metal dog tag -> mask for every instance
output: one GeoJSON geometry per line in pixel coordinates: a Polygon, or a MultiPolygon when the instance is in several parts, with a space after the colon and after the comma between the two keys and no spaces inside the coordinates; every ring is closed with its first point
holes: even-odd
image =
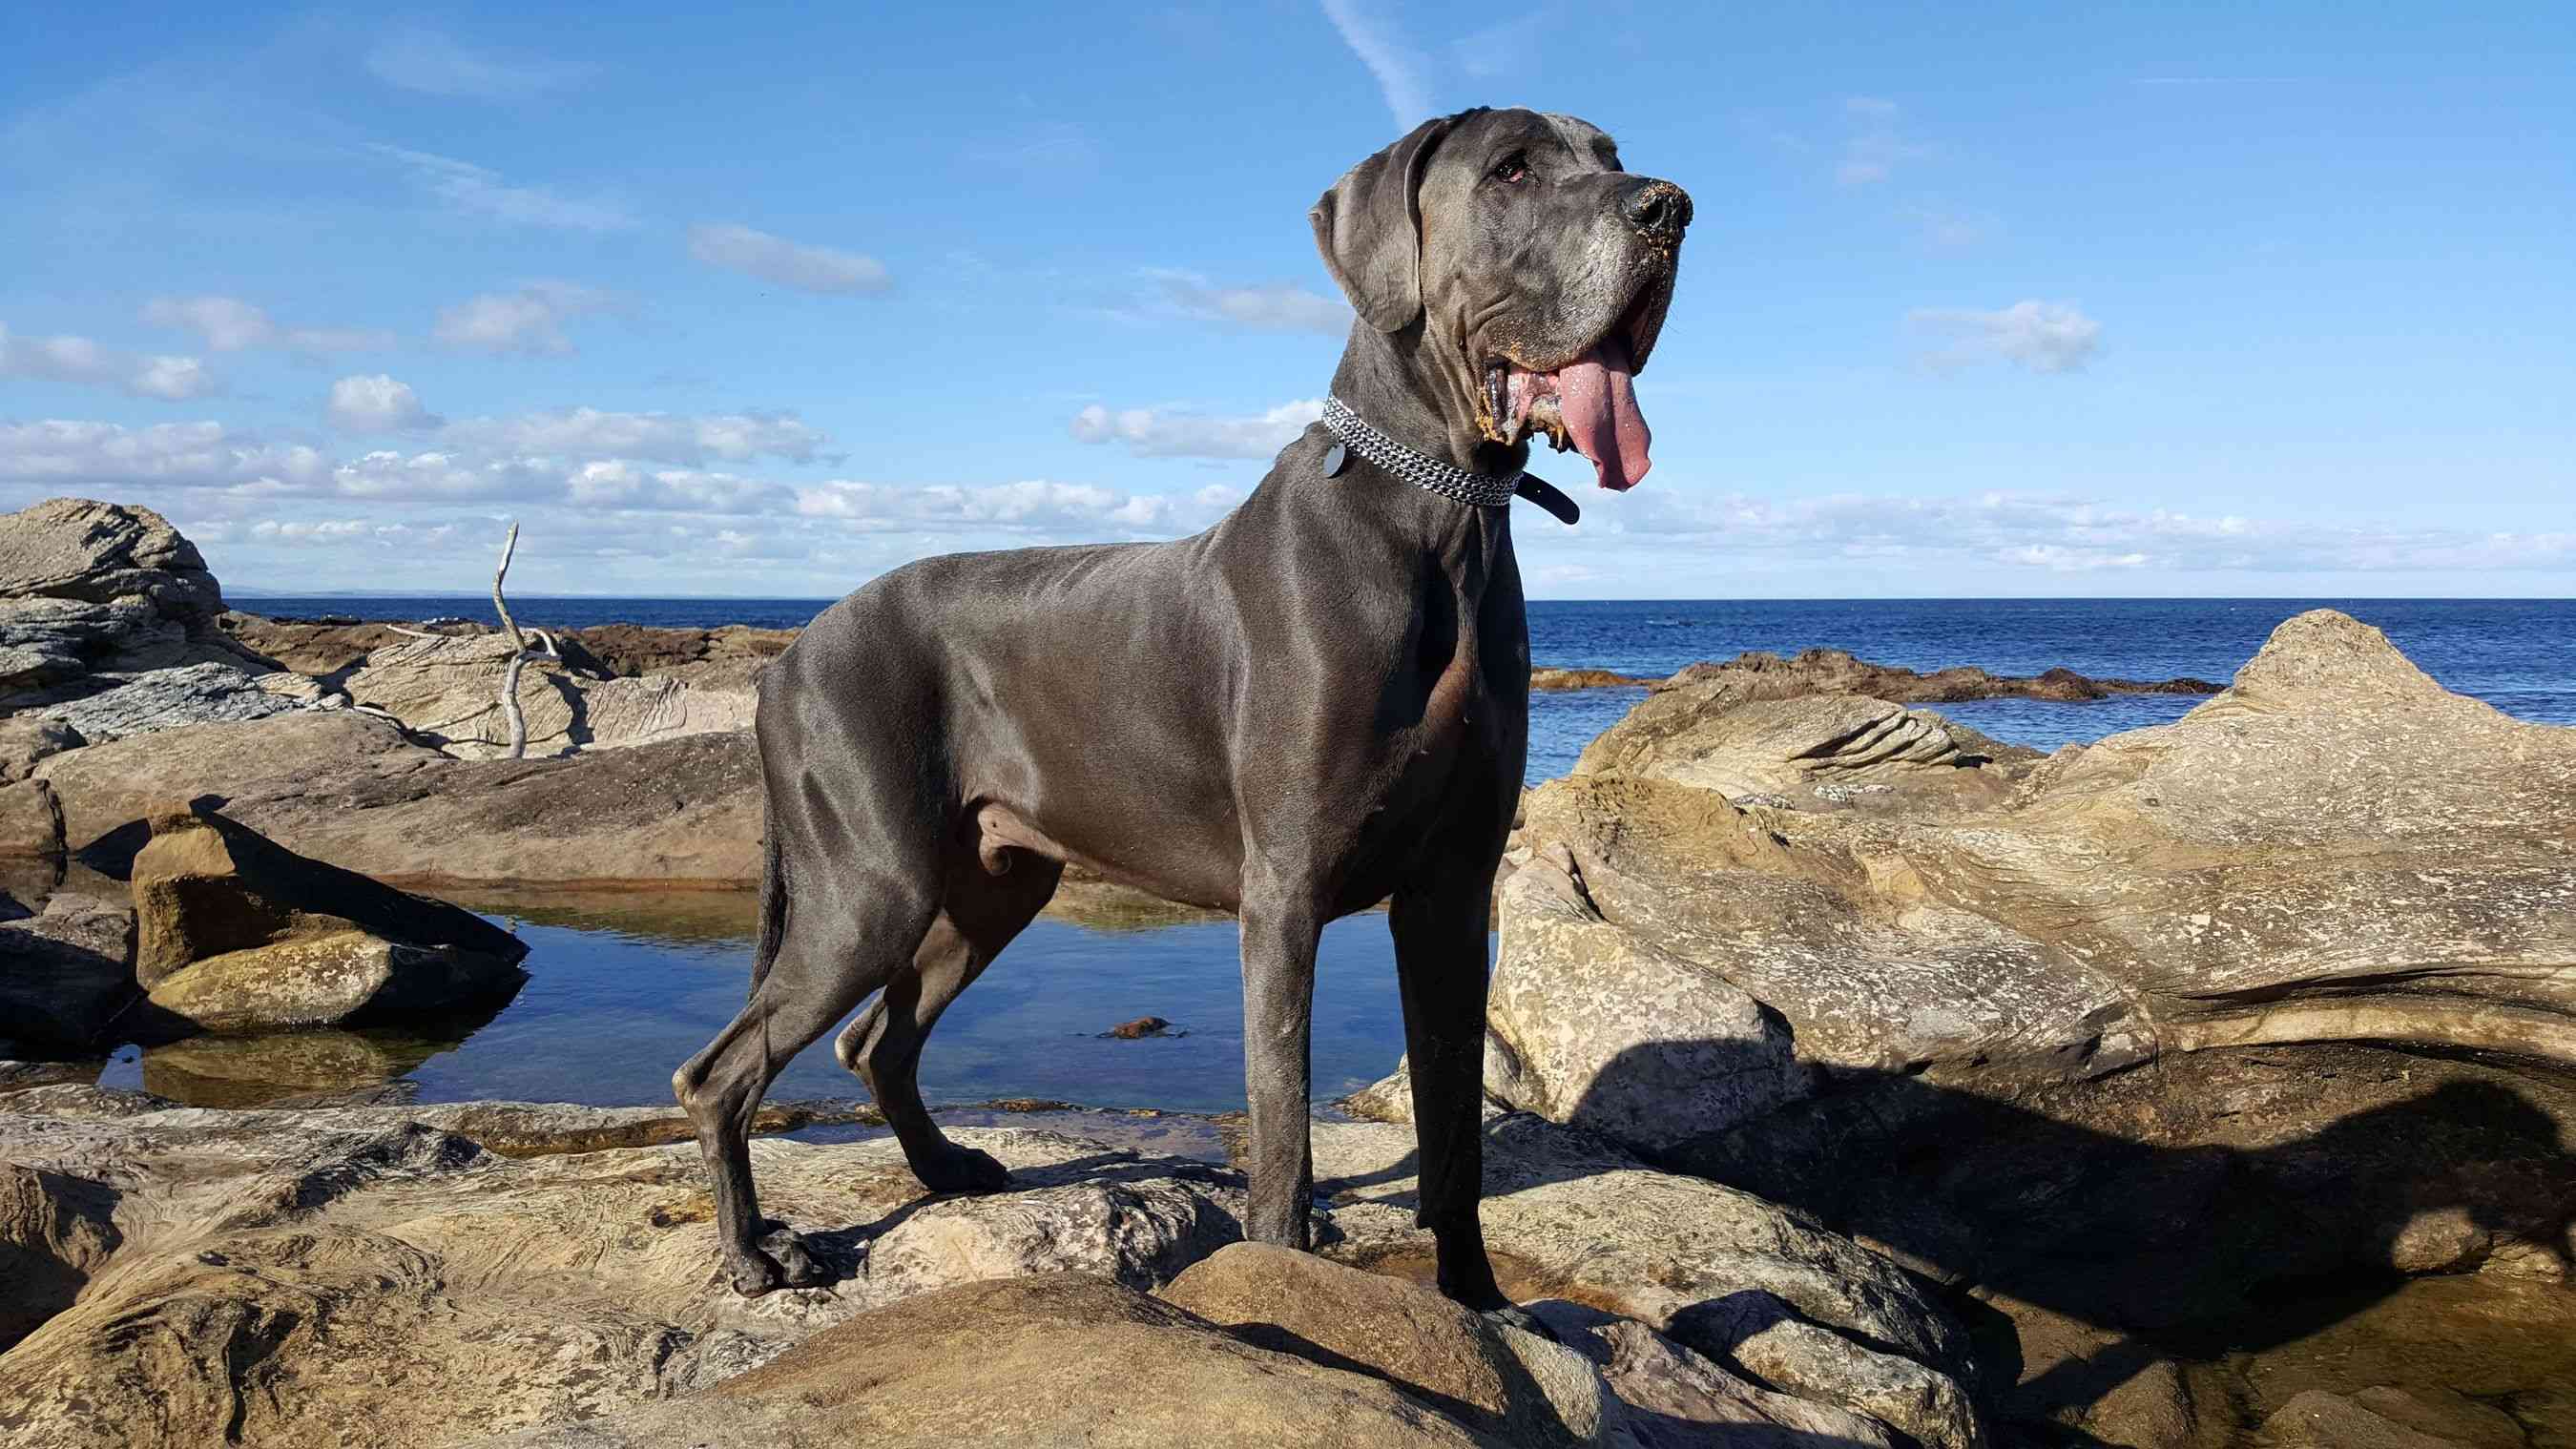
{"type": "Polygon", "coordinates": [[[1336,442],[1325,454],[1322,464],[1322,475],[1328,479],[1339,476],[1345,469],[1348,463],[1349,453],[1346,444],[1336,442]]]}

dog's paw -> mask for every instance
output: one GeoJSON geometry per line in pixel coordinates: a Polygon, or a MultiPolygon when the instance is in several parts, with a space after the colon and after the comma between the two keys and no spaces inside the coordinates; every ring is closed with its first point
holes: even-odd
{"type": "Polygon", "coordinates": [[[999,1160],[980,1150],[949,1144],[946,1150],[937,1156],[912,1165],[916,1178],[930,1191],[943,1193],[989,1193],[1001,1190],[1009,1183],[1009,1172],[999,1160]]]}
{"type": "Polygon", "coordinates": [[[831,1271],[816,1261],[795,1233],[783,1226],[773,1225],[756,1247],[726,1254],[723,1276],[735,1292],[745,1298],[756,1298],[781,1289],[818,1287],[834,1280],[831,1271]]]}

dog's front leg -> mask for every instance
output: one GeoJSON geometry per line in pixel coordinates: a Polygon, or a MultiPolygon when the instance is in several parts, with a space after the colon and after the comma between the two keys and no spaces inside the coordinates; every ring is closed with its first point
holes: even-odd
{"type": "Polygon", "coordinates": [[[1479,1311],[1498,1312],[1512,1307],[1497,1285],[1482,1238],[1479,1210],[1482,1188],[1482,1067],[1488,987],[1486,936],[1493,869],[1441,859],[1423,878],[1398,889],[1390,903],[1390,928],[1397,954],[1418,1149],[1419,1183],[1417,1222],[1435,1235],[1438,1286],[1445,1295],[1479,1311]]]}
{"type": "Polygon", "coordinates": [[[1321,922],[1313,903],[1284,891],[1247,892],[1241,909],[1241,955],[1245,1001],[1245,1061],[1251,1126],[1249,1239],[1304,1250],[1310,1246],[1309,1212],[1312,1196],[1310,1125],[1310,1040],[1315,958],[1321,922]]]}

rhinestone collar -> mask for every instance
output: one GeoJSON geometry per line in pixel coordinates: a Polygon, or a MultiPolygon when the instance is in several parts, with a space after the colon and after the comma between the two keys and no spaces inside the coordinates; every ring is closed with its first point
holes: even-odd
{"type": "Polygon", "coordinates": [[[1514,500],[1524,474],[1490,475],[1471,472],[1418,451],[1376,430],[1337,397],[1326,398],[1321,418],[1353,453],[1410,484],[1461,503],[1488,508],[1506,507],[1514,500]]]}

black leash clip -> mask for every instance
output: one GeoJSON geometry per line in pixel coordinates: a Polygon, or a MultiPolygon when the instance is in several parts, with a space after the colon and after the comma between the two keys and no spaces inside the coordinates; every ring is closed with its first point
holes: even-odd
{"type": "Polygon", "coordinates": [[[1565,525],[1572,526],[1580,521],[1580,507],[1573,499],[1537,475],[1524,472],[1515,487],[1516,496],[1535,503],[1565,525]]]}

